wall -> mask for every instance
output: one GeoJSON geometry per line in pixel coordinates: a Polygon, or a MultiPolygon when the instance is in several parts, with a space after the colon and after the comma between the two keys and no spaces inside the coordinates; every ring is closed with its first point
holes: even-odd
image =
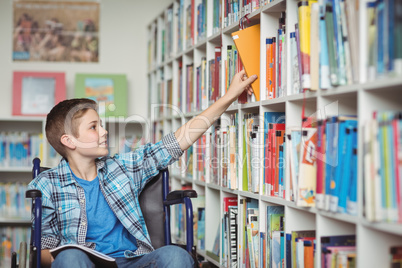
{"type": "Polygon", "coordinates": [[[101,0],[100,23],[99,63],[82,63],[16,62],[12,62],[12,37],[13,17],[12,0],[0,0],[0,90],[1,94],[0,117],[10,117],[12,112],[12,77],[13,71],[58,71],[65,72],[66,78],[67,98],[74,98],[74,82],[76,73],[123,73],[127,75],[128,85],[128,115],[140,115],[146,117],[148,109],[147,78],[147,25],[170,4],[173,0],[101,0]]]}

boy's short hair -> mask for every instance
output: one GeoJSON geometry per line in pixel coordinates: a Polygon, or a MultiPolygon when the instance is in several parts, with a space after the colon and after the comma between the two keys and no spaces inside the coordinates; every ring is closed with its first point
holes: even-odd
{"type": "Polygon", "coordinates": [[[54,106],[47,116],[46,120],[46,124],[45,128],[47,140],[51,145],[59,154],[65,158],[67,157],[66,148],[61,142],[61,137],[65,134],[69,134],[78,137],[78,129],[79,123],[78,119],[84,115],[88,109],[92,109],[97,111],[97,103],[91,99],[81,98],[73,99],[65,100],[61,102],[54,106]]]}

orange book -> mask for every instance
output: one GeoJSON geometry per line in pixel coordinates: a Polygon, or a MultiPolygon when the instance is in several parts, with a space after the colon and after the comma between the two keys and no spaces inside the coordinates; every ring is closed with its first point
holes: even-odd
{"type": "Polygon", "coordinates": [[[271,53],[271,71],[272,87],[273,97],[271,98],[276,98],[276,38],[274,37],[272,38],[271,53]]]}
{"type": "Polygon", "coordinates": [[[312,241],[304,241],[304,267],[307,268],[314,268],[314,247],[312,241]]]}
{"type": "Polygon", "coordinates": [[[270,99],[271,91],[271,72],[270,67],[271,67],[270,63],[271,59],[271,50],[272,40],[271,38],[267,38],[266,41],[266,99],[270,99]]]}
{"type": "Polygon", "coordinates": [[[260,78],[259,80],[260,72],[260,25],[258,24],[233,33],[232,32],[232,37],[236,46],[247,76],[257,75],[258,77],[251,85],[255,95],[257,101],[260,101],[260,78]]]}

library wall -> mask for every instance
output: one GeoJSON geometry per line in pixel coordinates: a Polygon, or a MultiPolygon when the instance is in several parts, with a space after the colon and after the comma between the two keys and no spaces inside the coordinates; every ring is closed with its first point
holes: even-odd
{"type": "Polygon", "coordinates": [[[40,62],[12,62],[12,19],[13,14],[12,1],[0,1],[0,79],[1,83],[0,88],[2,102],[0,106],[0,117],[7,117],[12,115],[12,79],[13,71],[54,71],[65,72],[66,78],[66,84],[67,98],[74,98],[75,73],[123,74],[127,74],[128,86],[128,115],[140,115],[147,119],[148,103],[146,70],[145,66],[147,51],[147,36],[146,25],[165,8],[172,1],[168,0],[134,1],[126,0],[106,0],[100,1],[100,34],[99,53],[100,57],[98,63],[40,62]]]}

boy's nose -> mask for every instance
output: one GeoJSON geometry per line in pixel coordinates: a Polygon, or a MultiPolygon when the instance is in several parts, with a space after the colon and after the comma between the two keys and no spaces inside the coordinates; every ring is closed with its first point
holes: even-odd
{"type": "Polygon", "coordinates": [[[101,125],[100,130],[100,135],[102,136],[107,135],[108,131],[103,127],[101,125]]]}

